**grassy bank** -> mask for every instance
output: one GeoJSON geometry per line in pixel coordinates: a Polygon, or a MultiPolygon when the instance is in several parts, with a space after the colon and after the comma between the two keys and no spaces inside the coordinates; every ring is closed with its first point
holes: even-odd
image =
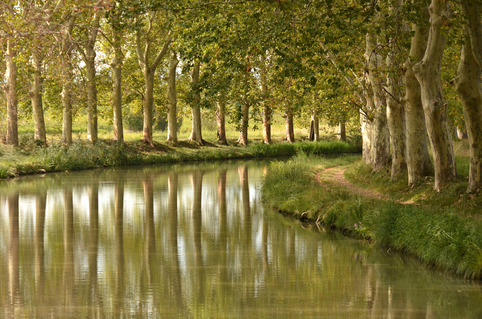
{"type": "Polygon", "coordinates": [[[247,147],[240,147],[236,145],[223,146],[210,143],[201,147],[183,141],[177,145],[170,145],[157,143],[152,147],[140,141],[130,141],[121,146],[109,141],[100,141],[95,145],[80,141],[74,142],[68,149],[61,144],[52,143],[49,147],[40,147],[33,144],[24,144],[17,148],[0,144],[0,178],[8,178],[20,175],[59,171],[89,169],[103,167],[145,165],[194,161],[202,161],[232,159],[292,156],[300,152],[316,155],[360,152],[360,147],[352,143],[348,143],[331,141],[286,143],[278,143],[271,145],[265,145],[261,143],[254,143],[247,147]]]}
{"type": "Polygon", "coordinates": [[[427,264],[469,278],[481,279],[482,270],[482,226],[480,209],[482,201],[480,196],[476,197],[465,194],[466,181],[462,179],[440,193],[432,192],[430,180],[413,188],[408,188],[405,181],[390,183],[387,172],[373,173],[355,157],[346,157],[330,159],[316,159],[301,155],[284,163],[273,163],[263,183],[263,199],[266,204],[284,213],[303,219],[322,224],[326,227],[335,228],[353,237],[367,239],[376,244],[415,256],[427,264]],[[388,190],[391,200],[371,198],[359,195],[347,189],[335,181],[326,180],[320,184],[315,177],[315,172],[343,164],[348,168],[345,174],[355,184],[368,189],[379,188],[388,190]],[[401,204],[408,199],[412,200],[414,204],[401,204]]]}

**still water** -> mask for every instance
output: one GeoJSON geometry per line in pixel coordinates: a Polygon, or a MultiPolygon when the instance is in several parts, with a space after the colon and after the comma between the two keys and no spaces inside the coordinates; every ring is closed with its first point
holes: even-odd
{"type": "Polygon", "coordinates": [[[0,318],[482,318],[482,285],[431,270],[415,261],[370,245],[293,221],[263,208],[260,199],[260,184],[266,163],[252,162],[223,164],[121,169],[33,176],[0,183],[0,318]]]}

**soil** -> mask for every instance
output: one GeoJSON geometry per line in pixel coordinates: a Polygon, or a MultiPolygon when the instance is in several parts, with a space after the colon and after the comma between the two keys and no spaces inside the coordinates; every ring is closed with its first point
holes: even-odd
{"type": "MultiPolygon", "coordinates": [[[[366,197],[371,198],[383,200],[391,200],[388,196],[380,193],[374,190],[359,188],[344,178],[344,174],[346,169],[343,167],[332,167],[317,172],[315,175],[315,178],[320,185],[327,187],[326,182],[336,183],[352,193],[355,194],[366,197]]],[[[398,203],[403,204],[414,204],[414,201],[397,201],[398,203]]]]}

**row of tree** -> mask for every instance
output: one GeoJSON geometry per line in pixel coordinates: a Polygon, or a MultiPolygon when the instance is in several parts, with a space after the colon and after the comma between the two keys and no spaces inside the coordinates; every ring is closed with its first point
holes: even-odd
{"type": "Polygon", "coordinates": [[[227,119],[237,124],[240,131],[239,144],[247,145],[249,119],[261,119],[264,143],[271,143],[271,123],[274,110],[283,113],[286,120],[288,141],[294,141],[293,117],[303,114],[312,116],[310,138],[318,140],[318,118],[320,114],[332,123],[343,123],[351,117],[359,116],[363,141],[363,159],[377,170],[390,164],[393,179],[408,171],[409,184],[415,183],[433,170],[435,174],[435,189],[439,190],[457,175],[447,112],[453,115],[450,120],[467,129],[471,157],[469,191],[478,190],[481,184],[482,102],[480,75],[482,44],[482,29],[480,21],[481,0],[438,1],[366,0],[230,1],[216,1],[63,0],[11,1],[1,2],[0,25],[4,56],[4,85],[7,120],[6,143],[18,144],[17,122],[19,102],[34,115],[36,140],[46,143],[44,105],[47,99],[53,114],[60,114],[59,104],[62,110],[62,140],[68,146],[72,141],[72,116],[86,105],[88,139],[94,143],[98,140],[97,121],[99,114],[112,120],[115,140],[123,144],[123,120],[141,101],[143,140],[151,145],[155,114],[167,117],[168,141],[176,143],[179,118],[178,97],[193,110],[191,140],[202,145],[201,108],[215,108],[219,141],[226,144],[225,123],[227,119]],[[460,46],[462,51],[457,71],[455,66],[460,46]],[[428,150],[429,144],[433,155],[433,169],[428,150]]]}

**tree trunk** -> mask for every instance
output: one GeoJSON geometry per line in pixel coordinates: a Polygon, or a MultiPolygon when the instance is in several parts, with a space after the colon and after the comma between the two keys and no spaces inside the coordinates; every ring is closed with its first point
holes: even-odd
{"type": "Polygon", "coordinates": [[[217,138],[220,144],[225,145],[227,145],[226,135],[225,122],[225,104],[224,99],[220,94],[216,103],[217,105],[216,115],[217,125],[217,138]]]}
{"type": "Polygon", "coordinates": [[[85,45],[85,54],[80,50],[86,65],[87,81],[87,109],[88,113],[87,134],[87,139],[94,145],[98,140],[98,122],[97,99],[96,73],[95,62],[96,54],[95,45],[99,28],[99,24],[101,15],[99,11],[94,17],[89,35],[85,45]]]}
{"type": "Polygon", "coordinates": [[[263,142],[266,144],[270,144],[272,143],[271,132],[271,124],[272,110],[270,106],[266,103],[264,103],[263,110],[263,142]]]}
{"type": "MultiPolygon", "coordinates": [[[[138,63],[144,76],[145,84],[143,103],[143,136],[142,140],[152,146],[153,146],[153,126],[154,84],[154,78],[156,70],[161,61],[169,51],[169,46],[171,42],[171,32],[168,33],[166,40],[156,56],[153,59],[151,64],[150,62],[150,49],[154,41],[157,37],[152,36],[151,32],[153,28],[154,15],[152,11],[148,11],[144,17],[148,20],[147,25],[147,29],[145,33],[145,44],[144,49],[142,48],[141,33],[142,27],[137,28],[135,35],[135,40],[137,52],[138,63]]],[[[135,20],[142,19],[140,15],[138,15],[135,20]]]]}
{"type": "MultiPolygon", "coordinates": [[[[367,78],[372,90],[373,96],[367,96],[367,101],[371,99],[370,105],[367,109],[371,111],[371,118],[366,118],[366,125],[371,126],[368,129],[371,133],[367,136],[370,140],[370,148],[366,151],[369,151],[370,164],[374,170],[379,170],[388,165],[390,160],[389,137],[389,133],[387,125],[386,106],[386,100],[382,80],[384,77],[381,71],[382,63],[382,57],[376,51],[376,39],[371,35],[367,33],[366,42],[366,56],[368,68],[367,78]]],[[[365,94],[370,95],[370,91],[365,94]]]]}
{"type": "Polygon", "coordinates": [[[113,111],[114,139],[119,145],[124,143],[123,131],[122,108],[122,62],[121,39],[121,35],[120,31],[116,31],[114,28],[113,32],[114,60],[112,64],[113,78],[113,93],[112,99],[113,111]]]}
{"type": "Polygon", "coordinates": [[[94,43],[91,44],[89,43],[86,48],[86,59],[85,59],[87,75],[87,101],[88,117],[87,134],[87,138],[91,143],[95,144],[98,139],[98,124],[97,101],[96,72],[95,65],[95,60],[96,54],[94,48],[94,43]]]}
{"type": "Polygon", "coordinates": [[[6,69],[5,72],[5,84],[4,89],[7,102],[7,130],[6,143],[11,145],[18,146],[18,110],[17,87],[17,68],[16,64],[14,60],[16,53],[12,39],[7,38],[7,48],[5,54],[6,69]]]}
{"type": "Polygon", "coordinates": [[[202,132],[200,103],[201,99],[199,89],[199,83],[200,63],[199,61],[195,61],[191,76],[192,84],[193,84],[194,96],[192,104],[192,129],[191,134],[189,140],[203,146],[202,132]]]}
{"type": "MultiPolygon", "coordinates": [[[[388,76],[387,81],[387,120],[390,137],[390,145],[392,158],[391,175],[392,180],[399,177],[406,168],[405,155],[406,151],[405,138],[405,128],[401,88],[402,84],[400,80],[400,75],[392,70],[398,67],[394,66],[388,76]]],[[[395,62],[389,58],[388,61],[389,64],[395,62]]]]}
{"type": "Polygon", "coordinates": [[[168,125],[167,142],[176,143],[178,142],[177,133],[177,101],[176,78],[176,69],[179,62],[177,58],[177,54],[174,52],[172,52],[170,57],[168,79],[168,100],[169,104],[168,113],[168,125]]]}
{"type": "Polygon", "coordinates": [[[310,127],[309,140],[312,141],[318,141],[320,140],[319,133],[319,122],[318,113],[315,107],[314,109],[313,107],[311,116],[310,127]]]}
{"type": "Polygon", "coordinates": [[[243,97],[242,109],[241,111],[242,113],[240,129],[240,133],[238,141],[239,144],[243,146],[247,146],[248,142],[248,133],[249,113],[249,104],[247,100],[247,96],[243,97]]]}
{"type": "Polygon", "coordinates": [[[62,72],[62,88],[61,97],[63,109],[63,118],[62,141],[68,147],[72,142],[72,91],[73,73],[72,68],[71,55],[73,44],[71,41],[71,35],[75,19],[75,15],[70,17],[64,26],[62,26],[61,37],[61,50],[60,55],[62,72]]]}
{"type": "Polygon", "coordinates": [[[423,60],[415,65],[413,69],[421,88],[421,96],[424,110],[427,129],[434,159],[435,180],[433,188],[437,191],[441,190],[448,182],[456,177],[456,168],[451,136],[447,122],[447,104],[443,96],[441,78],[441,65],[446,37],[445,32],[442,32],[441,27],[446,23],[448,14],[447,1],[432,0],[429,10],[430,14],[430,31],[427,46],[423,60]]]}
{"type": "MultiPolygon", "coordinates": [[[[367,114],[363,113],[360,108],[360,122],[362,137],[362,156],[363,160],[366,164],[371,165],[372,161],[372,151],[371,153],[372,145],[372,125],[370,119],[367,114]]],[[[370,92],[365,92],[366,108],[370,111],[373,107],[373,101],[369,93],[370,92]]]]}
{"type": "Polygon", "coordinates": [[[61,97],[63,109],[63,121],[62,138],[62,142],[67,146],[71,145],[72,141],[72,80],[73,77],[72,72],[72,65],[70,59],[70,52],[62,52],[61,55],[62,77],[62,88],[61,97]]]}
{"type": "Polygon", "coordinates": [[[39,43],[35,40],[32,56],[33,78],[31,91],[31,95],[32,109],[34,117],[34,140],[41,143],[43,145],[47,145],[46,135],[43,106],[42,95],[42,60],[41,55],[38,48],[39,43]]]}
{"type": "Polygon", "coordinates": [[[481,84],[482,56],[482,28],[480,20],[480,12],[481,8],[480,4],[475,1],[464,0],[462,4],[463,11],[467,18],[469,24],[464,27],[465,41],[462,51],[461,60],[458,67],[458,74],[456,80],[456,88],[463,107],[463,109],[470,149],[469,185],[466,192],[476,192],[481,188],[482,184],[482,91],[481,84]]]}
{"type": "Polygon", "coordinates": [[[249,74],[250,70],[248,66],[243,74],[244,78],[244,91],[242,96],[241,117],[240,130],[240,134],[238,139],[238,143],[242,146],[248,146],[248,135],[249,115],[249,111],[250,103],[248,99],[249,79],[249,74]]]}
{"type": "Polygon", "coordinates": [[[406,90],[405,99],[405,123],[406,145],[406,160],[408,175],[408,184],[412,185],[431,172],[432,166],[428,150],[427,132],[425,122],[425,118],[421,96],[421,89],[413,71],[413,63],[410,61],[421,61],[424,55],[428,36],[428,28],[424,28],[417,26],[412,27],[414,34],[411,40],[410,57],[405,63],[406,70],[404,78],[406,90]]]}
{"type": "Polygon", "coordinates": [[[142,140],[152,146],[153,144],[153,139],[152,135],[153,135],[152,129],[153,117],[153,104],[154,76],[154,72],[150,68],[146,68],[144,72],[145,88],[144,92],[143,105],[143,136],[142,140]]]}
{"type": "Polygon", "coordinates": [[[291,107],[286,107],[285,115],[286,131],[286,138],[289,143],[293,143],[295,141],[294,136],[294,132],[293,113],[291,107]]]}
{"type": "Polygon", "coordinates": [[[346,130],[346,123],[344,119],[342,119],[339,121],[338,138],[341,142],[342,141],[346,142],[347,141],[346,130]]]}
{"type": "Polygon", "coordinates": [[[263,107],[263,144],[271,144],[271,124],[272,110],[270,106],[268,101],[269,95],[267,80],[266,63],[264,58],[263,58],[260,69],[261,94],[263,99],[262,103],[263,107]]]}
{"type": "Polygon", "coordinates": [[[393,21],[394,31],[389,34],[389,50],[386,61],[387,65],[386,97],[387,113],[387,120],[390,138],[391,158],[391,180],[398,178],[406,169],[405,152],[406,154],[404,113],[404,103],[402,95],[402,83],[401,79],[402,59],[402,53],[398,44],[396,43],[401,34],[402,24],[400,10],[401,12],[402,0],[391,0],[389,3],[389,14],[393,21]]]}

